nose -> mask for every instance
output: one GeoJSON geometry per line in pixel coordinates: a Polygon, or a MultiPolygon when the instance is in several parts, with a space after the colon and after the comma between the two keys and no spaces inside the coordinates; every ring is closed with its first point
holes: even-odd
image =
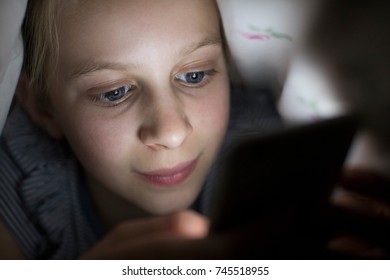
{"type": "Polygon", "coordinates": [[[191,133],[193,128],[187,116],[182,103],[178,101],[174,96],[170,98],[158,98],[155,100],[148,103],[144,119],[139,129],[138,135],[141,142],[145,145],[155,150],[168,149],[174,149],[180,147],[191,133]]]}

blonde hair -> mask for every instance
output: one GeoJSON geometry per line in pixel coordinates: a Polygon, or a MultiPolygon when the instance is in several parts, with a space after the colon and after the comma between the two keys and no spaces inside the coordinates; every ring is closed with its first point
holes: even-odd
{"type": "MultiPolygon", "coordinates": [[[[22,28],[22,33],[24,41],[24,53],[23,71],[29,80],[29,86],[34,92],[38,109],[46,109],[50,102],[48,90],[48,81],[55,72],[58,63],[59,49],[58,31],[59,27],[58,16],[60,11],[68,4],[76,1],[46,0],[29,0],[27,7],[26,14],[22,28]]],[[[236,81],[243,81],[239,78],[238,72],[232,60],[231,55],[224,32],[222,20],[220,13],[219,7],[216,0],[214,0],[218,12],[221,36],[223,41],[224,50],[226,59],[229,66],[231,78],[236,81]]]]}
{"type": "Polygon", "coordinates": [[[59,0],[29,0],[24,21],[22,28],[22,32],[24,43],[24,54],[23,71],[29,79],[29,86],[37,95],[38,106],[41,107],[47,105],[48,100],[48,76],[55,71],[51,68],[56,66],[59,48],[58,37],[57,15],[59,8],[59,0]]]}

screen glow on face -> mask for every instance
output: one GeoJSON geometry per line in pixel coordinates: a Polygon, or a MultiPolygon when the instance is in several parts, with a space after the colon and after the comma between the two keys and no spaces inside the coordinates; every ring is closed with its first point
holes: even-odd
{"type": "Polygon", "coordinates": [[[51,96],[55,118],[84,169],[92,192],[100,186],[148,212],[158,214],[168,213],[189,207],[197,197],[223,140],[227,126],[229,111],[229,83],[221,39],[218,14],[213,1],[188,1],[177,0],[157,1],[153,0],[135,1],[112,0],[109,14],[98,1],[74,7],[75,11],[71,11],[61,18],[62,27],[59,39],[61,47],[57,79],[53,84],[51,96]],[[89,9],[84,14],[81,9],[89,9]]]}

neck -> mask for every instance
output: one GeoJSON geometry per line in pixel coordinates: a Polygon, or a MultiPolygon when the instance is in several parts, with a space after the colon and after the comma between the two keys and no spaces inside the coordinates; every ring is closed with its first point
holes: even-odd
{"type": "Polygon", "coordinates": [[[135,205],[103,186],[98,183],[88,176],[87,177],[87,186],[93,202],[98,212],[98,216],[102,222],[104,227],[108,231],[112,229],[121,223],[130,220],[145,217],[150,215],[135,205]]]}

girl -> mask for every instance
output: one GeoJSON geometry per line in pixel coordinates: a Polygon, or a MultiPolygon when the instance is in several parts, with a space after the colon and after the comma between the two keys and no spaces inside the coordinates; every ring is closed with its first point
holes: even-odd
{"type": "Polygon", "coordinates": [[[224,140],[229,121],[229,83],[219,14],[215,1],[192,1],[170,0],[159,1],[89,0],[72,1],[50,0],[38,1],[30,0],[24,25],[25,55],[23,70],[16,93],[21,108],[17,107],[9,118],[1,144],[0,159],[2,168],[0,172],[1,197],[0,206],[0,244],[9,248],[1,252],[3,258],[108,258],[137,257],[137,252],[145,252],[145,245],[177,238],[201,238],[207,234],[207,219],[186,209],[201,211],[201,189],[224,140]]]}

